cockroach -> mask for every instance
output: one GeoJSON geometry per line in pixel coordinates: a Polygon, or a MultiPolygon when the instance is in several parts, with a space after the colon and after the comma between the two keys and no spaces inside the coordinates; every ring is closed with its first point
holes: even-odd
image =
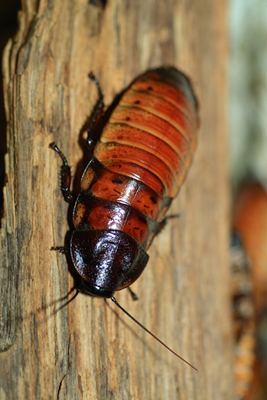
{"type": "MultiPolygon", "coordinates": [[[[98,81],[91,72],[88,76],[97,84],[99,98],[93,112],[88,131],[88,146],[93,149],[93,156],[84,171],[81,180],[81,190],[77,197],[73,212],[74,231],[71,236],[69,249],[65,247],[56,247],[52,249],[70,253],[74,267],[82,278],[82,287],[77,292],[75,296],[82,290],[90,295],[111,299],[129,316],[151,334],[148,330],[125,311],[116,301],[114,293],[127,287],[137,280],[146,266],[149,258],[147,251],[155,237],[166,223],[165,215],[173,199],[178,193],[191,163],[196,144],[198,125],[198,104],[189,80],[185,75],[173,67],[150,70],[137,78],[121,95],[109,110],[103,113],[104,104],[102,91],[98,81]]],[[[70,168],[65,157],[54,141],[49,146],[59,154],[63,162],[61,169],[61,188],[64,198],[69,203],[75,199],[70,191],[70,168]]],[[[177,356],[181,358],[168,347],[152,334],[162,344],[177,356]]]]}
{"type": "Polygon", "coordinates": [[[255,354],[256,346],[256,327],[255,312],[253,300],[253,285],[251,273],[251,262],[244,248],[241,237],[238,233],[233,231],[231,238],[230,256],[231,264],[233,318],[234,326],[234,342],[235,364],[235,381],[236,399],[244,399],[251,385],[253,379],[256,356],[255,354]]]}
{"type": "Polygon", "coordinates": [[[255,394],[260,393],[261,398],[267,398],[266,371],[266,358],[264,354],[266,343],[266,330],[265,326],[267,297],[266,283],[267,279],[267,254],[266,250],[267,234],[267,192],[260,183],[250,180],[240,185],[233,207],[233,219],[232,223],[235,233],[231,248],[232,286],[234,334],[236,400],[247,400],[256,398],[255,394]]]}

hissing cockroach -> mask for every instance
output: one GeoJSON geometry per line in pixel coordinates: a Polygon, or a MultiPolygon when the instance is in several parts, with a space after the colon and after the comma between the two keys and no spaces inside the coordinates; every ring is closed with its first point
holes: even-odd
{"type": "Polygon", "coordinates": [[[236,232],[233,232],[231,238],[230,256],[231,266],[232,294],[234,337],[235,369],[235,385],[236,399],[245,399],[249,391],[255,374],[256,348],[256,318],[254,306],[253,295],[252,267],[251,262],[242,242],[240,235],[236,232]]]}
{"type": "MultiPolygon", "coordinates": [[[[74,230],[71,237],[69,249],[62,247],[53,248],[62,252],[70,251],[71,258],[75,268],[82,278],[83,289],[86,293],[99,297],[110,298],[118,305],[114,297],[114,293],[131,285],[142,273],[149,259],[147,251],[157,233],[162,229],[166,220],[165,215],[173,198],[177,195],[189,169],[195,148],[198,125],[197,102],[188,78],[174,67],[150,70],[137,78],[123,93],[114,106],[103,115],[103,97],[100,85],[92,73],[89,75],[98,87],[99,99],[93,113],[88,133],[88,143],[91,148],[95,138],[99,138],[94,147],[93,157],[86,167],[81,180],[81,190],[74,205],[73,216],[74,230]]],[[[70,202],[74,199],[70,191],[70,169],[66,159],[54,142],[50,146],[61,155],[63,162],[61,169],[61,188],[66,201],[70,202]]]]}

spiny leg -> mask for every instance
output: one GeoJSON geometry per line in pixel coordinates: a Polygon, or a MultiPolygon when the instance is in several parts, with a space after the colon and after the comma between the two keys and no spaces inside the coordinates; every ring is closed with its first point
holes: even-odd
{"type": "Polygon", "coordinates": [[[168,221],[168,220],[176,218],[181,218],[181,214],[173,214],[175,215],[171,215],[164,218],[160,223],[158,227],[158,229],[156,233],[157,236],[164,228],[167,225],[168,221]]]}
{"type": "Polygon", "coordinates": [[[89,73],[89,78],[96,84],[98,91],[98,100],[95,106],[92,114],[90,120],[89,126],[87,130],[87,134],[88,134],[87,138],[87,142],[90,150],[93,150],[94,146],[94,135],[95,129],[99,122],[103,113],[104,105],[103,94],[99,83],[92,72],[89,73]]]}
{"type": "Polygon", "coordinates": [[[70,203],[74,200],[73,196],[70,191],[71,175],[70,167],[68,164],[67,160],[64,155],[58,147],[55,142],[53,142],[48,146],[50,147],[56,151],[60,156],[63,162],[63,164],[61,167],[61,190],[65,201],[69,203],[70,203]]]}
{"type": "Polygon", "coordinates": [[[128,285],[127,289],[129,290],[133,300],[138,300],[138,296],[134,293],[130,287],[128,285]]]}
{"type": "Polygon", "coordinates": [[[51,247],[51,249],[49,250],[58,251],[63,254],[69,254],[70,250],[68,247],[62,246],[54,246],[56,247],[51,247]]]}

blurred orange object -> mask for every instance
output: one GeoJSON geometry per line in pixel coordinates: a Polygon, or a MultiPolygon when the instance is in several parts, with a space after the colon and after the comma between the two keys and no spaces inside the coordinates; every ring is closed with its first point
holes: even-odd
{"type": "MultiPolygon", "coordinates": [[[[242,187],[237,197],[234,208],[233,219],[233,229],[241,236],[244,249],[250,260],[251,264],[251,269],[249,273],[252,283],[253,291],[253,295],[254,314],[249,323],[246,321],[245,332],[241,335],[243,336],[235,339],[245,342],[238,345],[243,353],[244,366],[242,373],[236,372],[236,379],[239,386],[247,377],[250,387],[243,396],[239,393],[239,399],[252,400],[267,400],[267,390],[266,386],[267,376],[267,317],[267,193],[261,185],[257,184],[247,184],[242,187]],[[252,354],[256,337],[262,339],[257,341],[257,348],[254,358],[252,354]],[[248,370],[249,363],[251,367],[249,373],[248,370]]],[[[243,357],[237,357],[237,369],[240,369],[240,364],[243,357]]]]}

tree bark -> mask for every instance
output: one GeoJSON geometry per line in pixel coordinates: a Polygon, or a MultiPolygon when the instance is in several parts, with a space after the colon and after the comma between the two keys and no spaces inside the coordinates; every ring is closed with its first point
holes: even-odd
{"type": "Polygon", "coordinates": [[[163,1],[123,0],[64,0],[46,1],[22,0],[18,32],[6,45],[3,60],[5,105],[8,124],[6,164],[6,184],[4,190],[4,214],[1,232],[1,312],[0,399],[207,399],[233,399],[233,388],[228,251],[228,204],[229,200],[226,121],[226,71],[227,47],[226,3],[209,0],[167,0],[163,1]],[[81,294],[69,305],[51,317],[52,312],[61,305],[74,283],[71,263],[64,255],[49,251],[51,246],[64,245],[68,238],[68,205],[62,201],[58,180],[60,160],[48,145],[55,140],[73,166],[74,188],[78,184],[84,163],[83,131],[97,96],[96,88],[88,78],[88,72],[93,71],[101,83],[106,105],[139,74],[150,68],[162,65],[174,65],[190,76],[200,104],[201,127],[198,146],[192,167],[178,198],[173,203],[171,214],[182,213],[182,219],[171,221],[151,247],[149,265],[133,287],[140,300],[134,303],[126,290],[116,294],[117,300],[142,323],[177,352],[198,368],[198,373],[176,358],[114,307],[113,303],[81,294]]]}

